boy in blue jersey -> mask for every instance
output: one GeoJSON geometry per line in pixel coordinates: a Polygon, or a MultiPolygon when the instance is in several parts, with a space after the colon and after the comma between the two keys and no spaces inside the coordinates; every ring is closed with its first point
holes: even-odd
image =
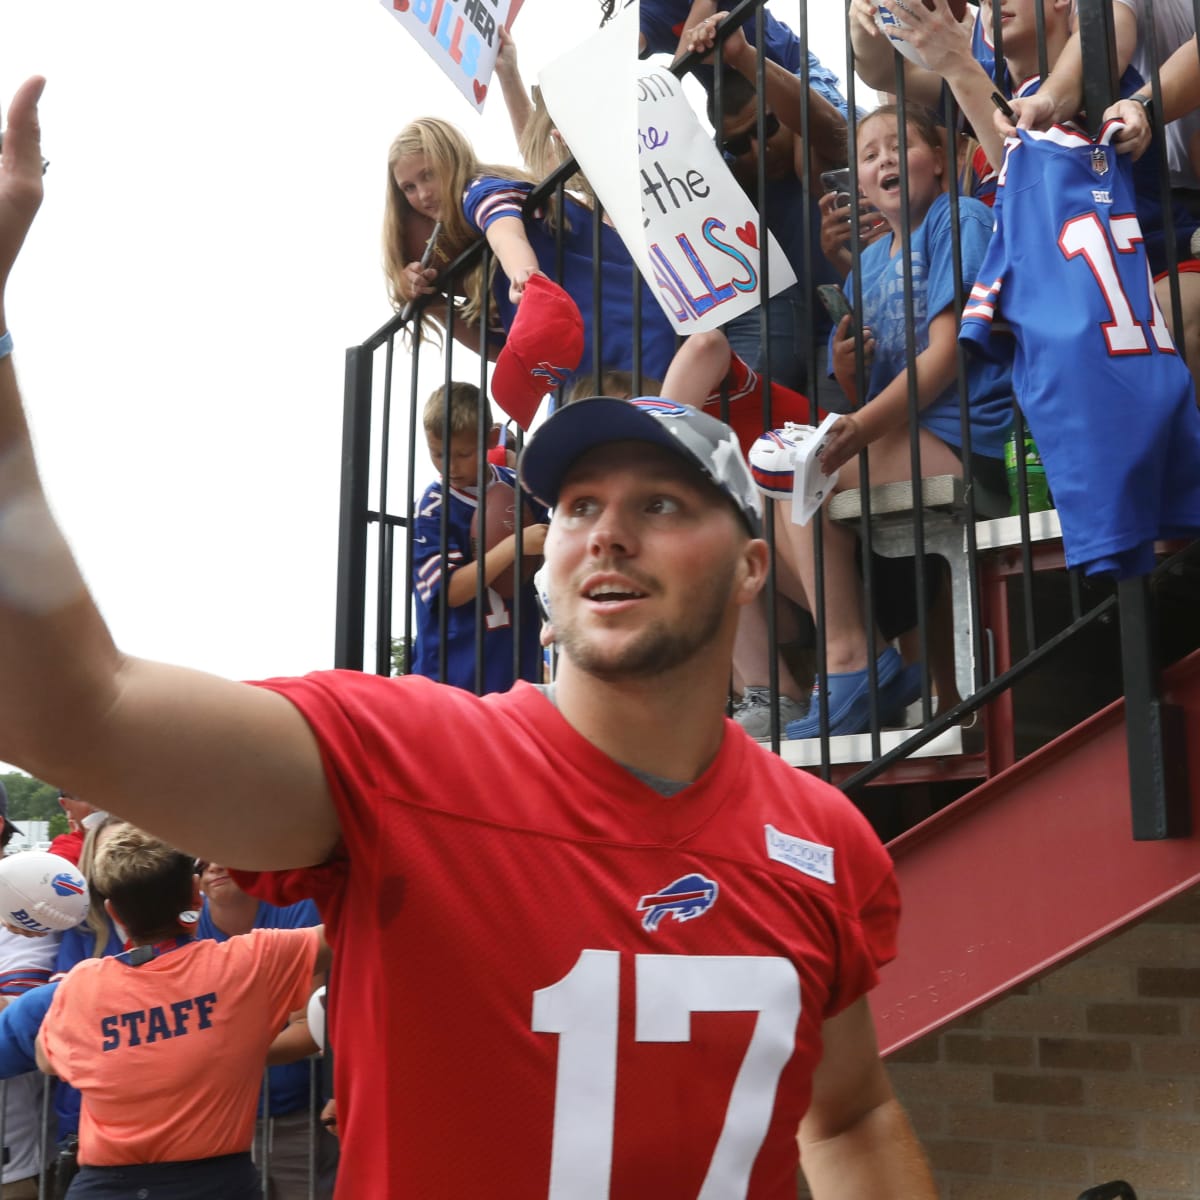
{"type": "MultiPolygon", "coordinates": [[[[478,431],[480,407],[484,413],[487,448],[495,447],[499,436],[488,402],[474,385],[458,382],[434,390],[424,408],[423,425],[432,460],[443,478],[428,486],[419,501],[412,530],[413,589],[417,605],[417,630],[411,671],[479,693],[506,691],[517,678],[540,682],[542,658],[536,597],[532,583],[523,583],[516,597],[502,595],[492,584],[513,565],[516,555],[516,534],[509,534],[476,560],[470,529],[479,505],[478,431]],[[483,674],[477,678],[476,629],[483,629],[483,674]],[[484,607],[477,612],[477,580],[481,570],[484,578],[484,607]],[[442,603],[445,607],[445,639],[440,637],[442,603]],[[519,652],[520,669],[514,674],[514,654],[519,652]],[[450,437],[446,448],[447,408],[450,437]]],[[[547,527],[545,509],[534,510],[539,523],[524,527],[522,549],[525,557],[540,556],[547,527]]],[[[518,491],[514,472],[506,467],[484,463],[484,483],[504,482],[518,491]]]]}

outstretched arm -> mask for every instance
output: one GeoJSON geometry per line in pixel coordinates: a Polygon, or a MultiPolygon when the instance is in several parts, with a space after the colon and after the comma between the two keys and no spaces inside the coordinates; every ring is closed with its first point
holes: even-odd
{"type": "MultiPolygon", "coordinates": [[[[810,87],[808,93],[809,137],[815,170],[844,165],[847,153],[847,132],[845,118],[831,103],[810,87]]],[[[764,63],[766,103],[784,125],[799,135],[802,131],[802,100],[804,91],[801,78],[767,58],[764,63]]],[[[741,74],[757,87],[758,52],[748,42],[741,28],[727,37],[723,47],[723,62],[741,74]]],[[[714,46],[718,27],[729,17],[728,12],[720,11],[702,21],[684,35],[688,50],[708,51],[714,46]]]]}
{"type": "MultiPolygon", "coordinates": [[[[0,758],[48,778],[188,850],[231,865],[266,868],[310,864],[324,859],[338,838],[338,827],[315,740],[299,713],[279,695],[196,672],[130,658],[118,651],[52,515],[39,478],[10,353],[0,357],[0,758]]],[[[37,106],[45,81],[35,77],[22,86],[11,105],[0,164],[0,335],[9,330],[4,298],[8,278],[43,197],[37,106]]]]}
{"type": "MultiPolygon", "coordinates": [[[[1159,125],[1166,125],[1200,106],[1200,62],[1197,55],[1197,40],[1196,35],[1180,46],[1160,68],[1160,110],[1157,118],[1159,125]]],[[[1114,142],[1120,153],[1133,153],[1136,160],[1148,148],[1154,132],[1149,123],[1145,109],[1134,98],[1151,96],[1151,86],[1147,82],[1130,98],[1117,101],[1102,114],[1104,121],[1116,118],[1125,122],[1125,129],[1116,135],[1114,142]]]]}
{"type": "Polygon", "coordinates": [[[507,27],[502,25],[497,29],[500,44],[495,66],[495,73],[501,84],[502,93],[516,141],[520,143],[525,128],[534,111],[531,97],[522,79],[518,63],[517,48],[507,27]]]}
{"type": "Polygon", "coordinates": [[[489,223],[486,230],[487,239],[510,283],[509,296],[514,305],[519,303],[526,283],[531,276],[539,271],[538,260],[526,234],[523,221],[516,216],[500,216],[489,223]]]}
{"type": "Polygon", "coordinates": [[[814,1075],[812,1103],[801,1124],[799,1136],[802,1169],[815,1200],[858,1200],[862,1197],[885,1196],[895,1200],[937,1200],[935,1187],[923,1154],[904,1111],[896,1099],[878,1053],[873,1024],[865,997],[823,1024],[824,1055],[814,1075]]]}

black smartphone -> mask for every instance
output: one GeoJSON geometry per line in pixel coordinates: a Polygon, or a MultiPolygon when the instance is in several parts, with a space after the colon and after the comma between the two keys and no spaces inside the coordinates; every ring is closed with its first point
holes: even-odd
{"type": "Polygon", "coordinates": [[[817,286],[816,291],[819,299],[836,327],[844,316],[852,316],[853,310],[841,287],[835,284],[822,284],[817,286]]]}
{"type": "Polygon", "coordinates": [[[839,169],[822,172],[820,176],[822,187],[825,192],[835,192],[844,194],[848,197],[850,193],[850,169],[848,167],[839,169]]]}

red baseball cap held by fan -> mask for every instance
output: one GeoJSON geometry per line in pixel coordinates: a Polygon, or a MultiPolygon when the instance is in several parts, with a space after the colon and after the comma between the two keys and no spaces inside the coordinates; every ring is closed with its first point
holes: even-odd
{"type": "Polygon", "coordinates": [[[578,306],[563,289],[543,275],[535,273],[526,282],[513,324],[497,360],[492,380],[492,395],[497,405],[527,431],[544,396],[562,383],[579,365],[584,351],[584,325],[578,306]]]}

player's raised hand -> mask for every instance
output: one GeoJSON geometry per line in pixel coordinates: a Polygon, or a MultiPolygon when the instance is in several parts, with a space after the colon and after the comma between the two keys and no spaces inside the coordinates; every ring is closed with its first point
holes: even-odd
{"type": "Polygon", "coordinates": [[[21,86],[10,105],[0,158],[0,290],[2,290],[42,200],[43,192],[43,174],[37,106],[45,84],[43,77],[32,77],[21,86]]]}

